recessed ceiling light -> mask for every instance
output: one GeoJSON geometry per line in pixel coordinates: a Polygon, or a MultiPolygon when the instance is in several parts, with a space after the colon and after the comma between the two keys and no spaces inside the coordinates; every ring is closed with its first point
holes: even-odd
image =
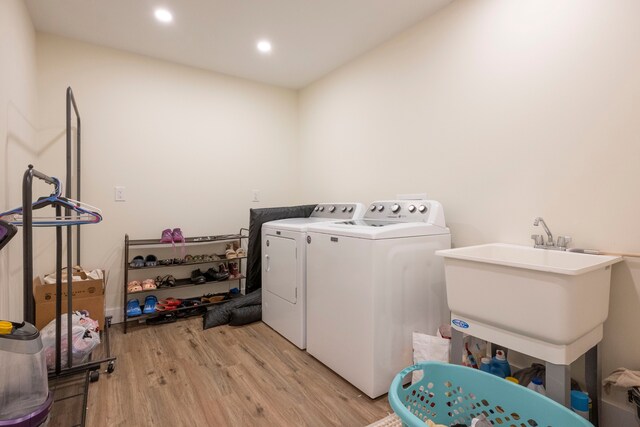
{"type": "Polygon", "coordinates": [[[262,53],[270,53],[272,50],[272,46],[270,41],[266,40],[262,40],[258,41],[256,46],[258,50],[262,53]]]}
{"type": "Polygon", "coordinates": [[[173,21],[173,16],[171,12],[169,10],[161,8],[159,8],[154,11],[154,15],[157,20],[163,23],[169,23],[173,21]]]}

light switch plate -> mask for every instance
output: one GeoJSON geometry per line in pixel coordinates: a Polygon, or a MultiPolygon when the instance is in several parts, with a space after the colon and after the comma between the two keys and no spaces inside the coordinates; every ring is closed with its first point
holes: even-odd
{"type": "Polygon", "coordinates": [[[115,191],[115,201],[122,201],[120,202],[126,201],[125,192],[125,187],[123,186],[116,186],[114,187],[115,191]]]}

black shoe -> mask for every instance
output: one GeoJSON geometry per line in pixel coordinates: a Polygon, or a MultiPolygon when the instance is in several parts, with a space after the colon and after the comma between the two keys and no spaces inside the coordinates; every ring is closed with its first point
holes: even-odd
{"type": "Polygon", "coordinates": [[[192,284],[203,284],[207,281],[205,277],[200,270],[201,269],[197,269],[193,271],[192,271],[190,279],[192,284]]]}
{"type": "Polygon", "coordinates": [[[146,319],[146,323],[150,325],[157,324],[173,323],[177,321],[176,313],[162,313],[155,317],[146,319]]]}
{"type": "Polygon", "coordinates": [[[213,268],[209,268],[204,274],[205,278],[209,281],[222,281],[228,279],[230,273],[226,272],[221,272],[217,271],[213,268]]]}

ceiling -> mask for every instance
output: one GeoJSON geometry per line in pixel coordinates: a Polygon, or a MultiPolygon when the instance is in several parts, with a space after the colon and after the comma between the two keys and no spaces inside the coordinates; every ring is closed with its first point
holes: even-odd
{"type": "Polygon", "coordinates": [[[453,0],[26,0],[36,30],[114,48],[275,85],[292,88],[301,88],[422,20],[453,0]],[[167,8],[173,13],[174,21],[169,24],[159,24],[152,14],[157,7],[167,8]],[[272,42],[273,50],[270,54],[260,54],[256,48],[256,42],[264,37],[272,42]]]}

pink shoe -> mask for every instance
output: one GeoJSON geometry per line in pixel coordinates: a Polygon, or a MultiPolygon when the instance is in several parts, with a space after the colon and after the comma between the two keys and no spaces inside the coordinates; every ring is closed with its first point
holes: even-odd
{"type": "Polygon", "coordinates": [[[166,229],[162,231],[162,236],[160,242],[163,243],[172,243],[174,242],[172,234],[171,229],[166,229]]]}
{"type": "Polygon", "coordinates": [[[176,243],[183,242],[184,242],[184,238],[183,236],[180,228],[174,228],[172,234],[172,241],[176,243]]]}

